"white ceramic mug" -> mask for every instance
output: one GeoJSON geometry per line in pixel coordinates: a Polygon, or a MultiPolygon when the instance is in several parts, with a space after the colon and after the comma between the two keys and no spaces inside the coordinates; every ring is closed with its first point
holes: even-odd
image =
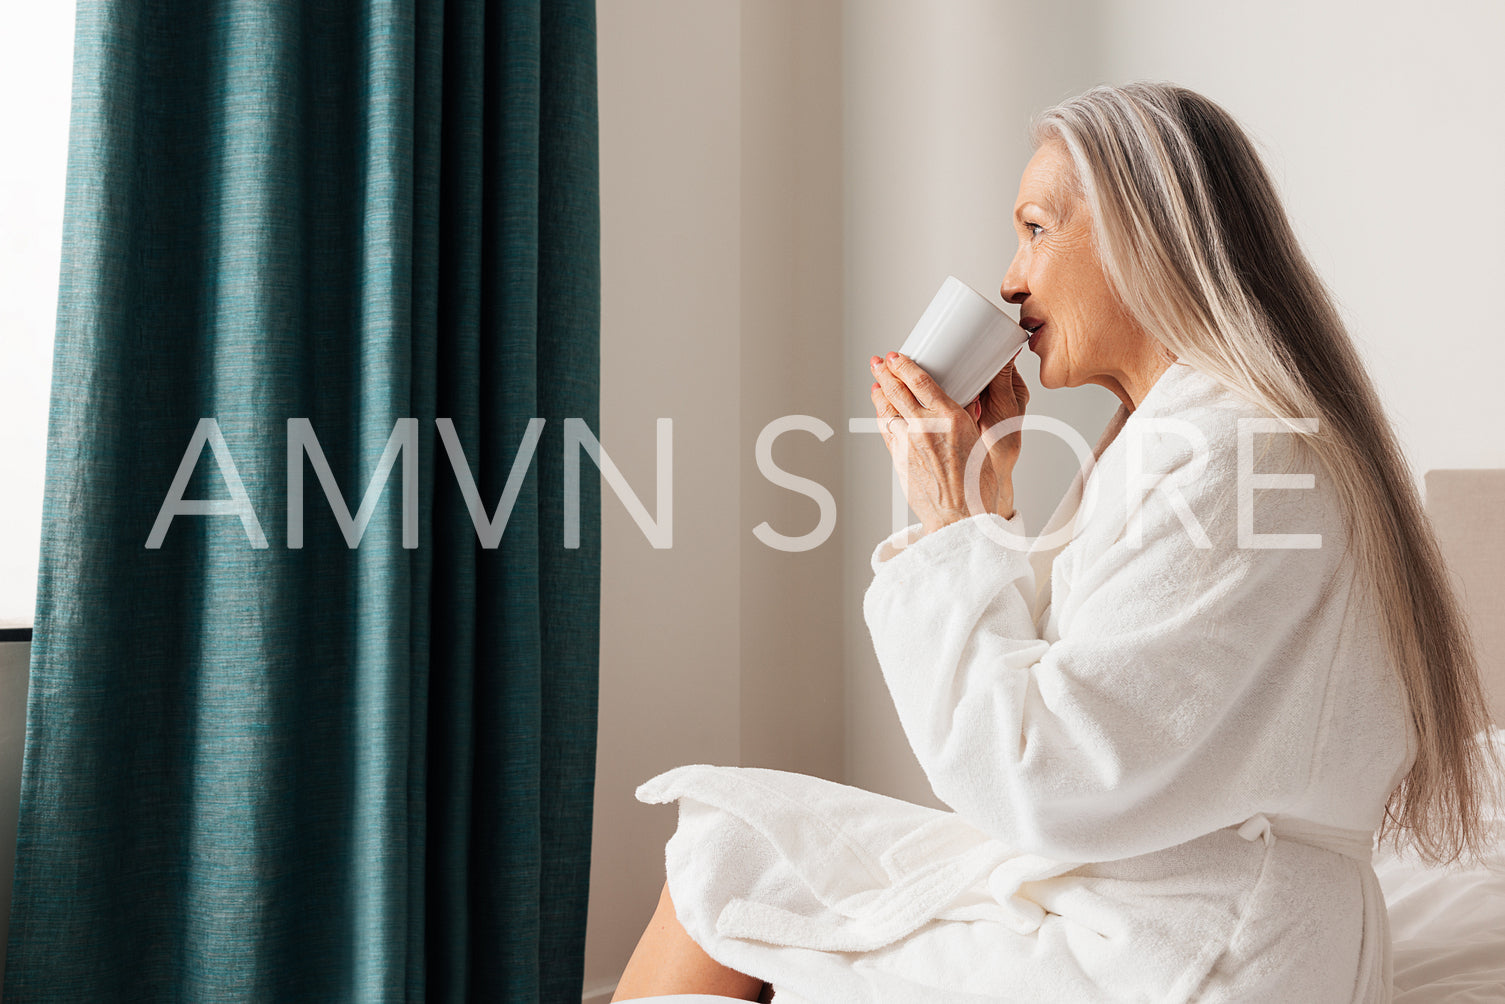
{"type": "Polygon", "coordinates": [[[954,276],[948,276],[899,350],[923,368],[956,403],[965,407],[970,404],[1028,341],[1028,333],[991,301],[954,276]]]}

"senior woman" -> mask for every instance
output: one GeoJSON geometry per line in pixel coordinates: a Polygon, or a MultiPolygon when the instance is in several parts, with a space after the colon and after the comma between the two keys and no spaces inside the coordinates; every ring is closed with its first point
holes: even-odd
{"type": "Polygon", "coordinates": [[[1102,384],[1122,405],[1051,523],[1069,543],[1039,542],[1026,553],[1011,491],[1027,388],[1011,365],[970,409],[948,399],[916,364],[894,353],[872,359],[874,405],[919,524],[879,544],[863,611],[903,728],[946,813],[812,777],[769,770],[685,765],[640,786],[641,801],[681,803],[662,899],[613,999],[693,991],[780,1002],[1113,1001],[1368,1002],[1389,1000],[1389,932],[1370,857],[1375,836],[1403,839],[1436,862],[1479,850],[1486,750],[1473,737],[1488,724],[1469,639],[1405,462],[1347,333],[1299,247],[1252,145],[1222,108],[1182,87],[1139,84],[1092,90],[1039,116],[1013,219],[1020,243],[1000,293],[1019,308],[1046,388],[1102,384]]]}

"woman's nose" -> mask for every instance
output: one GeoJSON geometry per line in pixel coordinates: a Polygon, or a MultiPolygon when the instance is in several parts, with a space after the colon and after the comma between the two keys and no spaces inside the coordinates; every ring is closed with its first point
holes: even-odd
{"type": "Polygon", "coordinates": [[[1021,264],[1021,254],[1016,254],[1008,270],[1000,287],[1000,295],[1005,302],[1016,304],[1021,304],[1028,295],[1029,291],[1024,279],[1024,271],[1021,264]]]}

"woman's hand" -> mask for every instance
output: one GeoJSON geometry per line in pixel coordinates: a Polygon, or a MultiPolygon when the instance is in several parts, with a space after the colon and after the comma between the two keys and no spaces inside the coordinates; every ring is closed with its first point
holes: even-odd
{"type": "MultiPolygon", "coordinates": [[[[974,472],[973,497],[969,505],[967,478],[968,461],[981,437],[981,429],[973,415],[949,398],[923,369],[906,356],[890,352],[885,360],[874,355],[869,363],[877,382],[870,388],[880,431],[891,454],[907,499],[927,533],[984,511],[1012,515],[1012,490],[1002,493],[994,462],[980,462],[974,472]]],[[[984,418],[994,404],[986,399],[981,408],[984,418]]],[[[982,398],[990,398],[991,384],[982,398]]]]}
{"type": "MultiPolygon", "coordinates": [[[[1030,392],[1024,378],[1015,365],[1016,355],[980,394],[973,412],[984,434],[995,425],[1024,415],[1030,392]]],[[[1012,472],[1019,457],[1022,444],[1022,431],[1016,429],[993,442],[989,449],[989,456],[995,473],[1001,484],[1008,486],[1008,509],[999,511],[1002,516],[1012,513],[1012,472]]]]}

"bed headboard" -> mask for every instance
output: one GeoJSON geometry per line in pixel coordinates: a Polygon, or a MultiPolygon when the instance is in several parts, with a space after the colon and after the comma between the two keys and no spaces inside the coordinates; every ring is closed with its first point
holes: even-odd
{"type": "Polygon", "coordinates": [[[1505,469],[1432,470],[1425,473],[1426,506],[1472,625],[1481,670],[1495,725],[1505,727],[1505,469]]]}

